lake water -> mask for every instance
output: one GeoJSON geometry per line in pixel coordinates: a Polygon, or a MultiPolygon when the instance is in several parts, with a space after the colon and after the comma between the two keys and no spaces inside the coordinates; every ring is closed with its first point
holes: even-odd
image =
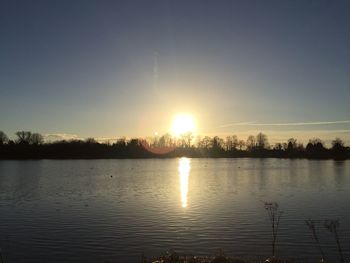
{"type": "MultiPolygon", "coordinates": [[[[340,219],[339,235],[346,262],[350,262],[350,161],[331,161],[268,159],[182,159],[122,160],[52,160],[30,161],[0,161],[0,245],[3,257],[7,257],[7,262],[137,262],[143,253],[146,257],[158,255],[172,249],[181,254],[214,255],[220,247],[227,255],[243,257],[261,256],[268,257],[271,253],[271,232],[267,213],[264,208],[264,201],[276,201],[283,213],[278,234],[277,255],[282,257],[318,259],[319,254],[312,241],[304,220],[340,219]]],[[[319,230],[320,239],[325,253],[328,258],[338,262],[338,255],[334,236],[322,226],[319,230]]]]}

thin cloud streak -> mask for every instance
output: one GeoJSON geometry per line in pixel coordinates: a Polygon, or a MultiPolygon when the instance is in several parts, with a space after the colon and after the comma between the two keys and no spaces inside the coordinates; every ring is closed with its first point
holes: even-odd
{"type": "Polygon", "coordinates": [[[341,124],[349,124],[350,122],[350,120],[342,120],[340,121],[331,121],[311,122],[302,122],[282,123],[266,123],[246,122],[242,122],[226,124],[219,126],[221,128],[229,127],[234,126],[302,126],[321,125],[341,124]]]}

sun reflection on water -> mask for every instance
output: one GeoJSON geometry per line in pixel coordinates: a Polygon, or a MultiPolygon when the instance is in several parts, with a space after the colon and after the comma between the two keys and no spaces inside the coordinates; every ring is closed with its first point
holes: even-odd
{"type": "Polygon", "coordinates": [[[179,159],[179,164],[178,168],[180,180],[180,187],[181,199],[182,207],[185,208],[187,207],[187,202],[188,186],[188,182],[190,170],[191,168],[190,163],[190,159],[184,157],[179,159]]]}

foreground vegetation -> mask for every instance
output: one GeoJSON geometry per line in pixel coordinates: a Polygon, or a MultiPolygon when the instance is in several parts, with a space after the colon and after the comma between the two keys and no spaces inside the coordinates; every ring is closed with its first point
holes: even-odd
{"type": "Polygon", "coordinates": [[[210,257],[206,256],[207,257],[201,256],[181,256],[174,252],[169,252],[164,255],[148,260],[144,258],[141,259],[140,263],[292,263],[297,262],[292,260],[288,261],[279,259],[272,258],[266,259],[246,259],[234,258],[225,256],[221,250],[220,250],[218,254],[215,256],[210,257]]]}
{"type": "Polygon", "coordinates": [[[99,142],[92,138],[84,140],[65,140],[50,142],[45,142],[43,136],[38,133],[33,133],[26,131],[20,131],[16,133],[17,138],[14,140],[9,140],[6,134],[0,131],[0,159],[73,159],[132,158],[167,158],[184,156],[197,158],[202,157],[224,157],[228,158],[243,157],[251,157],[294,158],[337,159],[350,159],[350,147],[345,146],[343,141],[338,138],[334,139],[330,148],[325,147],[324,142],[317,138],[310,139],[306,146],[298,142],[295,138],[290,138],[287,142],[270,145],[267,136],[261,132],[255,136],[249,136],[246,141],[240,140],[235,136],[228,136],[224,139],[217,136],[213,137],[195,138],[189,133],[185,134],[178,138],[175,138],[167,134],[159,137],[144,139],[139,139],[135,138],[131,139],[120,138],[114,142],[99,142]]]}
{"type": "MultiPolygon", "coordinates": [[[[150,259],[146,259],[143,254],[139,262],[144,263],[286,263],[309,262],[307,259],[288,259],[290,260],[279,259],[276,255],[277,237],[281,216],[283,215],[283,211],[279,207],[278,203],[274,202],[265,202],[264,207],[267,213],[271,228],[272,240],[271,241],[272,256],[268,258],[254,258],[247,259],[227,257],[224,253],[222,249],[219,249],[216,255],[211,257],[206,256],[180,255],[174,251],[166,252],[165,254],[155,258],[150,259]]],[[[309,219],[304,221],[310,233],[314,244],[319,253],[319,262],[325,263],[328,262],[332,262],[326,260],[326,256],[322,248],[322,243],[319,237],[319,232],[321,231],[322,227],[333,235],[335,241],[338,249],[339,259],[338,263],[343,263],[345,262],[338,231],[339,233],[339,220],[317,220],[309,219]]]]}

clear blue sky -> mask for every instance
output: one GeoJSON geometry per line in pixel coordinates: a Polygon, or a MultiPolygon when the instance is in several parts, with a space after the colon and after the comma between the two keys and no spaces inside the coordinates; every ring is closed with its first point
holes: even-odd
{"type": "Polygon", "coordinates": [[[11,137],[16,130],[29,130],[49,134],[74,134],[80,137],[148,136],[155,132],[164,133],[170,130],[172,116],[184,111],[196,117],[199,133],[214,135],[237,134],[243,136],[260,131],[267,133],[273,141],[290,137],[304,138],[318,136],[326,140],[338,136],[350,141],[350,1],[306,1],[302,0],[250,1],[204,1],[131,1],[17,1],[0,1],[0,128],[11,137]]]}

